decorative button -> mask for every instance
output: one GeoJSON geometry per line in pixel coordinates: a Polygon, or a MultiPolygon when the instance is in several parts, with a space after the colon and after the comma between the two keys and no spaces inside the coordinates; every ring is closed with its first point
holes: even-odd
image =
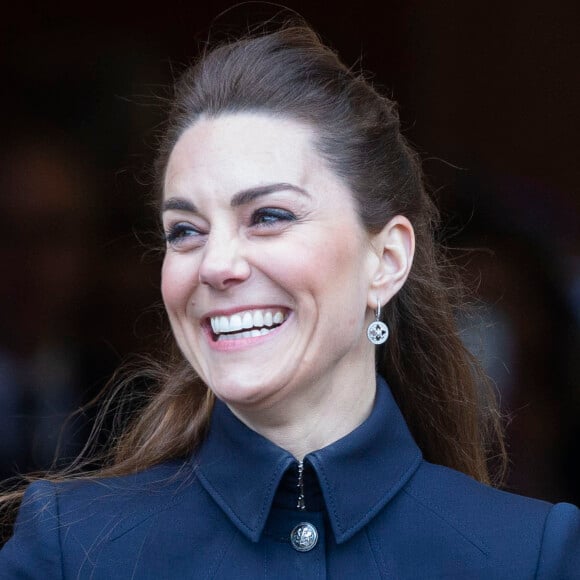
{"type": "Polygon", "coordinates": [[[294,549],[301,552],[306,552],[311,550],[316,546],[318,539],[318,533],[315,527],[311,524],[307,522],[303,522],[294,527],[294,528],[291,532],[290,537],[291,543],[294,549]]]}

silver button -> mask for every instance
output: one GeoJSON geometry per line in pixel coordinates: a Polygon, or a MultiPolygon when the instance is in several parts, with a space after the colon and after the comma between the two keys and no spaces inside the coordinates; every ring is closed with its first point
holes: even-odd
{"type": "Polygon", "coordinates": [[[294,527],[294,528],[291,532],[290,537],[291,543],[294,549],[301,552],[306,552],[311,550],[316,546],[318,539],[318,533],[315,527],[311,524],[307,522],[303,522],[294,527]]]}

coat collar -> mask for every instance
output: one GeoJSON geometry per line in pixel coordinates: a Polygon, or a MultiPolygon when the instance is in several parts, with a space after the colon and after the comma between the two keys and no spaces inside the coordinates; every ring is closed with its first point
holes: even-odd
{"type": "MultiPolygon", "coordinates": [[[[351,433],[327,447],[307,455],[303,461],[311,464],[318,478],[335,538],[338,543],[346,541],[370,521],[411,477],[421,461],[421,453],[413,439],[385,381],[377,376],[377,392],[373,409],[367,420],[351,433]]],[[[200,482],[238,529],[252,541],[258,541],[266,523],[278,485],[286,470],[297,462],[292,455],[250,429],[235,417],[223,403],[218,401],[214,408],[208,435],[196,456],[196,469],[200,482]]]]}

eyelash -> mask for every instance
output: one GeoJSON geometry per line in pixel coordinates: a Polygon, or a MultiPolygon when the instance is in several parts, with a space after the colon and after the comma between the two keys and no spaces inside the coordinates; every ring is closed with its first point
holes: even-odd
{"type": "Polygon", "coordinates": [[[164,237],[167,244],[172,245],[178,245],[179,243],[187,238],[200,236],[202,233],[190,224],[185,222],[178,222],[178,223],[171,225],[165,233],[164,237]]]}
{"type": "MultiPolygon", "coordinates": [[[[252,213],[250,220],[250,226],[258,228],[273,228],[285,222],[296,221],[297,217],[292,212],[278,208],[261,208],[252,213]]],[[[205,234],[188,222],[179,222],[170,226],[165,233],[164,238],[166,243],[171,246],[178,246],[190,238],[198,238],[205,234]]]]}
{"type": "Polygon", "coordinates": [[[251,225],[259,227],[271,227],[280,222],[287,222],[294,221],[298,218],[290,211],[278,208],[260,208],[253,213],[251,217],[251,225]]]}

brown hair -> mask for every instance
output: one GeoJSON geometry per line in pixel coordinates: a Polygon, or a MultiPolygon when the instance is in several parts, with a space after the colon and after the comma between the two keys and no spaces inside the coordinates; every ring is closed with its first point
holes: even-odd
{"type": "MultiPolygon", "coordinates": [[[[501,431],[492,396],[488,395],[478,364],[461,343],[453,316],[457,282],[434,239],[439,214],[425,189],[420,161],[402,135],[395,103],[377,92],[364,77],[349,70],[309,27],[299,22],[272,32],[230,42],[206,52],[176,83],[173,104],[160,146],[157,167],[158,188],[161,189],[168,158],[181,133],[200,118],[238,112],[262,112],[308,123],[317,133],[316,147],[334,171],[346,181],[356,197],[360,217],[368,232],[377,232],[395,215],[402,214],[412,222],[416,236],[416,253],[411,273],[403,288],[382,311],[390,330],[390,340],[377,350],[377,370],[387,379],[412,432],[426,459],[462,471],[481,481],[491,482],[488,460],[494,448],[503,457],[501,431]]],[[[153,383],[148,400],[113,444],[109,462],[90,476],[119,475],[142,470],[159,462],[191,453],[204,437],[214,398],[177,351],[166,364],[147,365],[153,383]]],[[[115,391],[123,390],[123,380],[115,391]]]]}

